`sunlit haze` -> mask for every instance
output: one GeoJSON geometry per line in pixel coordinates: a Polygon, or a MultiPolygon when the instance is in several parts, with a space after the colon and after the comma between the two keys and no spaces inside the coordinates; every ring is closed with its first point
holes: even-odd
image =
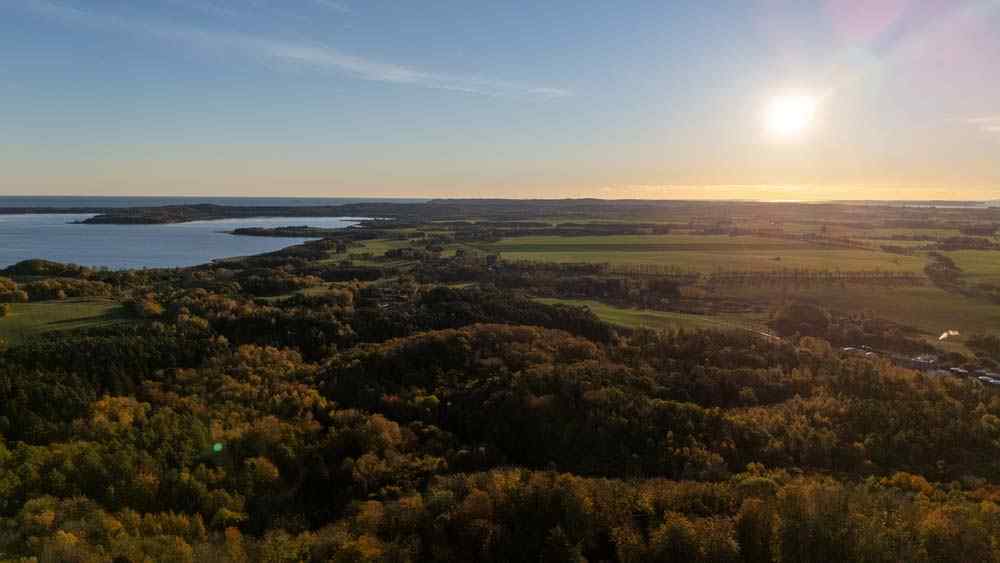
{"type": "Polygon", "coordinates": [[[418,3],[347,0],[164,0],[160,1],[8,0],[0,3],[0,195],[141,195],[677,198],[795,200],[852,199],[1000,199],[1000,0],[874,0],[671,2],[418,3]]]}
{"type": "Polygon", "coordinates": [[[766,110],[765,120],[767,128],[770,134],[777,138],[788,139],[800,137],[814,120],[818,103],[814,97],[802,94],[784,95],[777,96],[770,101],[766,110]]]}

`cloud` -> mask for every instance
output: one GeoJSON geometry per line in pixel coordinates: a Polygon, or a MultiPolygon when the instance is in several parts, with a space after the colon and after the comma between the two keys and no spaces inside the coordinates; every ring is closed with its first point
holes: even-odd
{"type": "Polygon", "coordinates": [[[987,116],[975,117],[966,119],[966,122],[976,127],[985,132],[990,133],[1000,134],[1000,115],[996,115],[992,116],[987,116]]]}
{"type": "Polygon", "coordinates": [[[343,14],[348,14],[352,12],[351,7],[344,2],[333,0],[313,0],[314,4],[327,9],[343,14]]]}
{"type": "Polygon", "coordinates": [[[526,84],[483,77],[424,71],[413,67],[377,61],[346,53],[325,45],[286,41],[262,36],[236,32],[211,30],[165,23],[136,20],[115,15],[82,10],[74,7],[45,0],[26,0],[26,6],[35,13],[67,24],[179,42],[214,53],[222,51],[242,54],[247,57],[340,71],[364,80],[499,97],[524,97],[557,98],[570,96],[572,92],[561,88],[526,84]]]}
{"type": "Polygon", "coordinates": [[[220,2],[206,1],[176,0],[165,0],[169,4],[187,10],[194,11],[214,17],[219,18],[233,19],[241,16],[241,12],[231,8],[220,2]]]}

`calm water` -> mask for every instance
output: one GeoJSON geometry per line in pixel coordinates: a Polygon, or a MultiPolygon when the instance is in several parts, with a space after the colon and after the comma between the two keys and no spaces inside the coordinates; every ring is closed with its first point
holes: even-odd
{"type": "MultiPolygon", "coordinates": [[[[309,239],[236,236],[221,232],[243,227],[273,227],[299,225],[332,228],[349,226],[357,221],[349,218],[278,218],[234,219],[165,225],[84,225],[71,223],[93,215],[54,215],[0,215],[0,268],[28,259],[38,258],[93,267],[108,267],[114,269],[173,267],[192,266],[209,262],[214,259],[265,253],[303,242],[309,239]]],[[[87,199],[70,205],[106,205],[87,199]]]]}
{"type": "Polygon", "coordinates": [[[208,204],[242,206],[296,206],[337,205],[368,202],[416,203],[427,201],[426,199],[383,198],[289,198],[267,197],[158,197],[112,196],[94,197],[72,196],[0,196],[0,207],[47,207],[60,208],[83,207],[130,207],[199,204],[208,204]]]}
{"type": "MultiPolygon", "coordinates": [[[[72,223],[92,216],[61,214],[57,215],[0,215],[0,269],[22,260],[36,258],[116,269],[194,266],[216,259],[265,253],[303,242],[308,239],[233,236],[223,233],[241,227],[271,227],[304,225],[329,228],[347,227],[357,221],[350,218],[267,218],[208,221],[168,225],[80,225],[72,223]]],[[[405,203],[427,201],[422,199],[227,197],[90,197],[68,196],[0,196],[0,207],[50,207],[55,208],[156,206],[191,204],[210,204],[244,206],[292,206],[335,205],[375,201],[405,203]]]]}

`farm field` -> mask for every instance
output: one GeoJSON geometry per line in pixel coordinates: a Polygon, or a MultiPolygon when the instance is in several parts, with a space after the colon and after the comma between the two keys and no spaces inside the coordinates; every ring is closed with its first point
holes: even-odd
{"type": "Polygon", "coordinates": [[[121,305],[114,301],[103,299],[87,299],[82,298],[59,301],[45,301],[30,303],[20,303],[12,304],[12,313],[4,318],[0,318],[0,337],[6,338],[11,343],[17,343],[27,338],[48,332],[69,330],[106,325],[120,322],[121,312],[121,305]]]}
{"type": "MultiPolygon", "coordinates": [[[[371,253],[373,259],[376,258],[380,259],[390,250],[409,246],[408,241],[402,240],[372,239],[372,240],[363,241],[357,246],[350,246],[346,254],[337,254],[332,251],[328,253],[328,258],[319,262],[326,264],[335,264],[348,259],[350,254],[358,254],[371,253]]],[[[380,264],[385,266],[385,262],[376,261],[361,259],[352,259],[353,265],[367,266],[380,264]]],[[[391,264],[401,264],[406,263],[405,261],[395,261],[391,264]]]]}
{"type": "Polygon", "coordinates": [[[897,240],[881,238],[858,238],[857,240],[863,243],[876,247],[884,245],[912,248],[916,248],[928,245],[928,241],[897,240]]]}
{"type": "Polygon", "coordinates": [[[1000,284],[1000,251],[986,250],[960,250],[943,253],[952,259],[959,268],[963,270],[962,279],[971,284],[985,283],[1000,284]]]}
{"type": "Polygon", "coordinates": [[[756,300],[766,300],[776,306],[783,302],[799,299],[817,303],[828,309],[844,312],[869,312],[877,316],[917,330],[922,338],[937,343],[938,335],[945,330],[956,329],[963,335],[953,341],[944,343],[948,348],[961,349],[964,336],[978,333],[985,334],[994,333],[1000,325],[1000,306],[981,300],[976,300],[929,285],[920,287],[886,288],[849,285],[845,287],[820,287],[791,290],[784,294],[778,288],[747,288],[726,290],[724,294],[729,297],[756,300]]]}
{"type": "Polygon", "coordinates": [[[682,269],[706,273],[718,270],[767,271],[796,268],[818,270],[871,271],[875,270],[921,272],[925,264],[924,258],[919,256],[903,256],[877,251],[845,249],[811,245],[803,242],[747,236],[706,235],[629,235],[625,236],[565,237],[548,236],[511,238],[483,246],[484,251],[500,252],[503,259],[558,262],[584,262],[622,264],[648,264],[676,266],[682,269]]]}
{"type": "Polygon", "coordinates": [[[913,236],[918,235],[943,238],[947,237],[960,236],[961,234],[958,229],[942,229],[938,228],[932,229],[890,228],[856,229],[845,229],[839,230],[835,228],[831,230],[835,233],[834,234],[854,237],[874,239],[891,240],[893,236],[913,236]]]}
{"type": "Polygon", "coordinates": [[[382,256],[389,250],[410,246],[406,240],[394,240],[376,239],[361,242],[361,247],[351,247],[348,252],[351,253],[362,253],[369,252],[376,256],[382,256]]]}
{"type": "Polygon", "coordinates": [[[600,318],[610,323],[631,328],[648,328],[657,330],[668,329],[688,329],[692,330],[715,329],[724,329],[759,330],[740,320],[682,313],[617,307],[596,301],[590,300],[546,298],[537,298],[536,301],[547,304],[555,304],[579,306],[586,306],[600,318]]]}
{"type": "Polygon", "coordinates": [[[257,299],[264,302],[276,302],[296,296],[314,297],[323,296],[331,292],[331,288],[336,286],[332,283],[324,283],[317,286],[308,287],[277,295],[258,296],[257,299]]]}

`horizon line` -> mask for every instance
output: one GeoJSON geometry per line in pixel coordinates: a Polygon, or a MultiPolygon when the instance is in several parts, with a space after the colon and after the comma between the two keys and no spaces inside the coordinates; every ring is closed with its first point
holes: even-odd
{"type": "Polygon", "coordinates": [[[571,201],[632,202],[702,202],[815,204],[834,203],[955,203],[983,204],[996,203],[1000,206],[1000,197],[983,199],[945,199],[937,198],[915,199],[851,199],[829,198],[816,199],[718,198],[667,198],[633,197],[610,198],[602,197],[518,197],[438,196],[392,195],[384,196],[340,195],[225,195],[187,194],[183,195],[133,194],[108,194],[92,195],[70,194],[0,194],[0,199],[9,198],[40,199],[69,198],[87,199],[108,198],[163,199],[274,199],[278,200],[309,199],[397,200],[446,201],[544,201],[548,202],[571,201]]]}

